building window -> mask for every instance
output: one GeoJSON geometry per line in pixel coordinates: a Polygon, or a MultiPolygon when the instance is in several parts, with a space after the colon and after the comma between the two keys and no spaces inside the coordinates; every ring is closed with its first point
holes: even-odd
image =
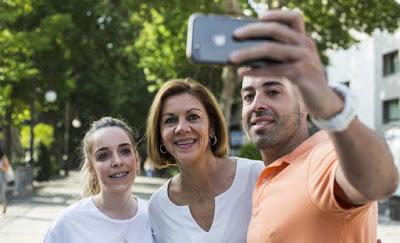
{"type": "Polygon", "coordinates": [[[383,102],[383,122],[386,123],[387,123],[400,120],[400,111],[399,100],[398,98],[396,99],[388,100],[383,102]]]}
{"type": "Polygon", "coordinates": [[[394,51],[384,55],[383,58],[383,75],[386,76],[393,74],[400,71],[400,65],[398,51],[397,49],[396,51],[394,51]]]}

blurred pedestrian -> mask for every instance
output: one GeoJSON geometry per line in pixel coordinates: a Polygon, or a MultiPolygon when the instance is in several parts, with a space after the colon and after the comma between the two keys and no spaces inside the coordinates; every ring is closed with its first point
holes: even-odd
{"type": "Polygon", "coordinates": [[[147,202],[137,198],[132,193],[132,186],[139,169],[140,160],[131,129],[123,121],[110,117],[105,117],[92,123],[82,142],[82,173],[84,181],[82,195],[83,199],[63,210],[53,223],[45,236],[45,241],[50,243],[65,242],[83,243],[90,242],[139,242],[144,243],[153,242],[150,224],[147,213],[147,202]]]}
{"type": "Polygon", "coordinates": [[[244,127],[252,141],[259,148],[266,167],[258,179],[253,197],[253,216],[249,227],[248,242],[303,242],[312,243],[355,242],[372,243],[377,242],[377,200],[390,196],[396,189],[398,181],[398,174],[392,157],[384,139],[362,123],[355,115],[355,106],[351,92],[345,85],[329,85],[314,42],[307,36],[302,15],[296,11],[271,10],[260,16],[260,22],[248,25],[236,30],[236,39],[255,38],[267,38],[271,40],[259,45],[238,51],[231,56],[232,63],[247,63],[253,60],[272,60],[276,61],[259,68],[248,67],[238,70],[244,76],[241,93],[243,102],[242,117],[244,127]],[[307,128],[307,115],[311,115],[313,122],[322,130],[311,136],[307,128]]]}
{"type": "Polygon", "coordinates": [[[10,163],[1,146],[0,147],[0,201],[3,205],[3,211],[2,209],[3,214],[5,214],[7,209],[7,199],[6,195],[7,187],[7,171],[8,171],[10,167],[10,163]]]}
{"type": "Polygon", "coordinates": [[[147,143],[149,158],[159,167],[177,165],[179,169],[179,174],[167,181],[151,198],[149,204],[149,214],[154,236],[156,242],[175,243],[227,242],[232,243],[246,243],[247,230],[251,215],[251,197],[255,181],[263,167],[262,162],[233,157],[227,157],[228,147],[228,135],[223,115],[214,96],[206,87],[191,79],[184,80],[174,80],[166,82],[156,95],[150,110],[147,125],[147,143]]]}
{"type": "Polygon", "coordinates": [[[144,167],[145,175],[149,177],[153,177],[154,175],[154,166],[150,159],[151,158],[147,158],[144,162],[143,169],[144,167]]]}

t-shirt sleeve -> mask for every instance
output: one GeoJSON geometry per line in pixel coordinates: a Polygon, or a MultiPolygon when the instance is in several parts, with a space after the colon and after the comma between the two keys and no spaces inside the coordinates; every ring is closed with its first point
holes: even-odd
{"type": "Polygon", "coordinates": [[[371,203],[356,207],[345,208],[340,205],[335,195],[335,178],[336,170],[339,165],[339,160],[332,144],[326,144],[316,148],[310,155],[308,159],[307,189],[309,198],[311,202],[321,213],[330,215],[333,217],[337,217],[343,220],[350,221],[359,216],[367,212],[368,209],[371,205],[371,203]]]}
{"type": "MultiPolygon", "coordinates": [[[[255,183],[255,182],[258,178],[261,173],[265,167],[265,166],[262,161],[254,160],[248,160],[248,161],[250,164],[250,176],[252,179],[254,185],[255,183]]],[[[240,160],[237,161],[240,162],[240,160]]]]}
{"type": "Polygon", "coordinates": [[[153,194],[148,202],[148,214],[151,226],[151,230],[152,236],[155,242],[161,242],[163,241],[159,238],[161,233],[158,226],[163,224],[164,222],[164,216],[162,212],[163,208],[162,210],[163,204],[159,201],[161,200],[160,198],[165,191],[163,190],[166,190],[168,184],[165,184],[160,187],[158,191],[153,194]]]}
{"type": "Polygon", "coordinates": [[[43,243],[61,243],[63,242],[59,232],[59,228],[53,225],[48,229],[48,230],[45,235],[43,243]]]}

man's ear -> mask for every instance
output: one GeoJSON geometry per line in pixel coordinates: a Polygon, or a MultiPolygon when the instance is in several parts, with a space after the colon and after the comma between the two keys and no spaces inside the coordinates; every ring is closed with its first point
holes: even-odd
{"type": "Polygon", "coordinates": [[[303,117],[307,117],[309,111],[306,105],[305,104],[303,97],[300,91],[297,86],[293,85],[291,85],[293,94],[294,94],[294,97],[299,106],[300,112],[303,117]]]}
{"type": "Polygon", "coordinates": [[[311,120],[310,117],[311,114],[309,113],[307,113],[307,124],[308,130],[310,135],[312,135],[320,130],[311,120]]]}
{"type": "Polygon", "coordinates": [[[299,105],[300,111],[302,114],[303,115],[307,115],[309,113],[308,109],[305,104],[303,97],[300,91],[297,86],[293,85],[292,86],[292,91],[294,95],[294,97],[299,105]]]}

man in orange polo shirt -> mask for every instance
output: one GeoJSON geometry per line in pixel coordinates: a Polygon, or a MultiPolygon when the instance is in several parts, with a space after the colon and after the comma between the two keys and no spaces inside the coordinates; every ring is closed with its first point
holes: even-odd
{"type": "Polygon", "coordinates": [[[235,32],[238,39],[268,37],[276,40],[254,47],[241,50],[231,55],[231,61],[238,64],[253,60],[272,59],[279,62],[259,68],[240,68],[239,73],[244,76],[241,93],[243,104],[242,116],[244,127],[252,141],[260,150],[266,167],[259,177],[253,196],[253,216],[249,227],[248,242],[289,243],[299,242],[310,243],[375,243],[377,224],[377,201],[392,194],[396,189],[398,181],[398,173],[392,157],[384,140],[356,118],[353,98],[349,89],[340,85],[329,85],[315,45],[306,34],[302,15],[298,12],[277,10],[268,12],[260,17],[262,22],[245,26],[235,32]],[[307,114],[321,130],[313,135],[308,132],[307,121],[307,114]]]}

